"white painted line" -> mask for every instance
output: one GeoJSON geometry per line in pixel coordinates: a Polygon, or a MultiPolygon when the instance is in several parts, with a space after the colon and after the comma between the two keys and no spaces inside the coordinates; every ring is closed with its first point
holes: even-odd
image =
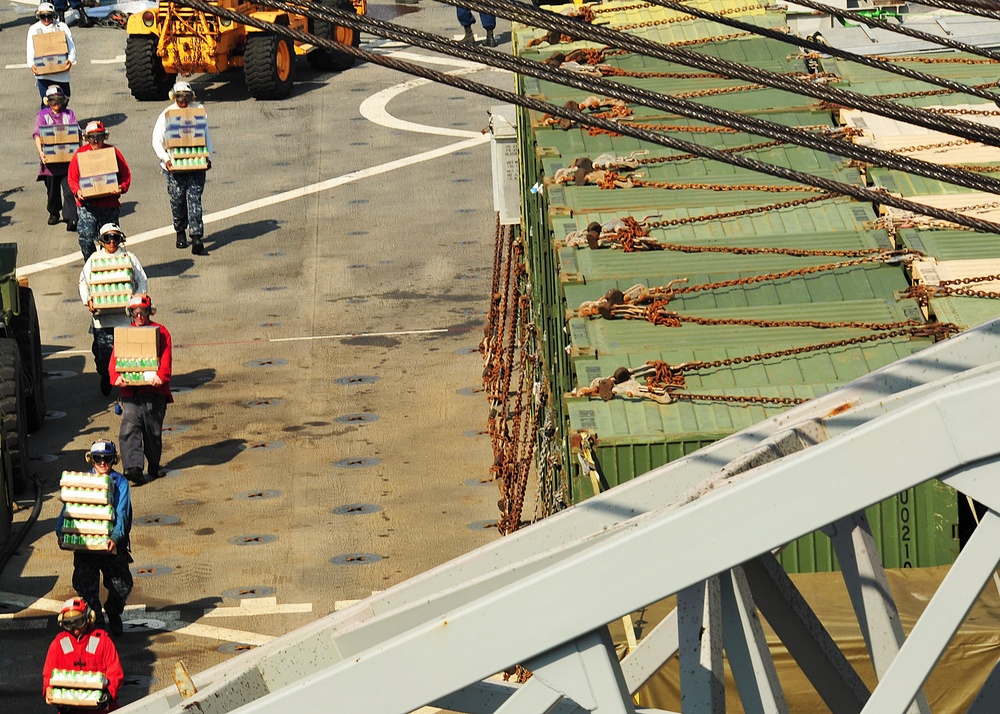
{"type": "Polygon", "coordinates": [[[190,636],[199,637],[227,642],[234,642],[255,645],[263,645],[275,639],[276,637],[238,630],[197,624],[191,624],[178,621],[173,623],[165,622],[165,629],[190,636]]]}
{"type": "MultiPolygon", "coordinates": [[[[469,69],[492,71],[507,71],[496,69],[484,64],[473,62],[452,57],[423,55],[413,52],[401,51],[390,53],[389,57],[420,63],[453,66],[469,69]]],[[[451,74],[457,74],[453,72],[451,74]]]]}
{"type": "Polygon", "coordinates": [[[235,617],[272,614],[305,613],[312,612],[313,608],[312,603],[287,604],[277,605],[277,597],[264,597],[260,598],[249,598],[241,600],[238,607],[219,607],[204,610],[204,617],[208,618],[221,617],[235,617]]]}
{"type": "Polygon", "coordinates": [[[415,335],[447,333],[448,329],[443,328],[434,329],[369,333],[348,333],[329,335],[300,337],[278,338],[267,339],[267,342],[271,343],[333,339],[341,339],[355,337],[381,337],[415,335]]]}
{"type": "MultiPolygon", "coordinates": [[[[54,600],[46,598],[36,598],[32,596],[28,596],[5,592],[0,592],[0,601],[14,603],[21,606],[25,609],[51,612],[56,614],[61,610],[64,600],[54,600]]],[[[0,619],[11,619],[15,617],[16,614],[0,614],[0,619]]]]}
{"type": "MultiPolygon", "coordinates": [[[[356,171],[334,178],[319,182],[264,198],[252,201],[203,216],[206,225],[254,211],[314,194],[424,162],[477,146],[489,141],[491,136],[475,133],[474,137],[442,147],[356,171]]],[[[83,260],[79,251],[74,253],[25,266],[17,270],[17,276],[22,277],[83,260]]],[[[132,245],[168,235],[173,236],[174,232],[172,225],[137,234],[128,237],[128,243],[132,245]]]]}
{"type": "Polygon", "coordinates": [[[91,60],[91,65],[117,64],[121,64],[125,62],[125,55],[118,55],[112,59],[95,59],[91,60]]]}
{"type": "Polygon", "coordinates": [[[126,606],[122,616],[123,620],[138,619],[155,619],[163,621],[178,621],[180,617],[180,611],[163,611],[147,612],[147,606],[144,604],[135,604],[126,606]]]}
{"type": "Polygon", "coordinates": [[[52,357],[58,357],[66,355],[91,354],[93,350],[87,349],[80,349],[78,350],[63,350],[47,352],[43,352],[43,358],[52,357]]]}
{"type": "MultiPolygon", "coordinates": [[[[378,92],[365,99],[359,107],[360,114],[371,122],[389,128],[416,133],[422,133],[442,136],[475,137],[484,138],[480,132],[426,125],[400,119],[390,114],[386,108],[390,101],[402,93],[432,83],[426,79],[413,79],[378,92]]],[[[447,73],[456,76],[477,72],[488,68],[472,63],[463,63],[469,66],[447,73]]],[[[405,55],[427,61],[433,59],[418,55],[411,55],[407,53],[395,53],[391,56],[405,55]]]]}
{"type": "Polygon", "coordinates": [[[11,64],[5,65],[5,69],[11,70],[22,69],[27,69],[30,67],[26,62],[22,64],[11,64]]]}

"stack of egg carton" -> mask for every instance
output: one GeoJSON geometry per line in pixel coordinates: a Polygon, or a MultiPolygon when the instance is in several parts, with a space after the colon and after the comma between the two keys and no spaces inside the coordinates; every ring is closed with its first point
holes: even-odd
{"type": "Polygon", "coordinates": [[[60,479],[61,499],[64,505],[62,516],[60,548],[71,550],[107,551],[114,515],[110,499],[110,476],[87,472],[64,471],[60,479]]]}
{"type": "Polygon", "coordinates": [[[91,298],[95,308],[99,311],[124,311],[132,294],[132,263],[128,254],[93,257],[90,263],[91,273],[89,282],[91,298]]]}
{"type": "Polygon", "coordinates": [[[98,706],[102,693],[108,683],[104,674],[99,672],[53,669],[50,680],[51,691],[50,696],[52,703],[64,706],[81,707],[94,707],[98,706]]]}

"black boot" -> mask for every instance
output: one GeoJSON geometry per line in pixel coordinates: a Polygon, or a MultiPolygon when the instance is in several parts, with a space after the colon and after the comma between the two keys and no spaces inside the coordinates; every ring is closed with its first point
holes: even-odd
{"type": "Polygon", "coordinates": [[[127,480],[134,484],[139,485],[144,483],[143,473],[142,468],[135,467],[124,468],[123,474],[127,480]]]}
{"type": "Polygon", "coordinates": [[[494,33],[494,28],[486,28],[486,38],[484,42],[484,46],[494,48],[499,44],[495,38],[494,33]]]}
{"type": "Polygon", "coordinates": [[[123,624],[121,616],[119,613],[113,613],[109,611],[107,613],[108,629],[111,634],[116,637],[122,635],[123,631],[123,624]]]}
{"type": "Polygon", "coordinates": [[[459,40],[459,44],[468,45],[474,44],[475,40],[473,31],[472,26],[468,26],[464,28],[465,35],[459,40]]]}
{"type": "Polygon", "coordinates": [[[176,240],[175,245],[177,249],[183,249],[187,247],[188,243],[187,236],[185,231],[176,231],[176,240]]]}
{"type": "Polygon", "coordinates": [[[89,17],[86,12],[85,8],[81,5],[78,9],[78,11],[80,18],[78,23],[80,27],[86,28],[93,26],[93,21],[89,17]]]}
{"type": "Polygon", "coordinates": [[[192,249],[192,254],[197,255],[201,255],[204,251],[204,245],[203,241],[201,237],[192,237],[192,241],[191,245],[192,249]]]}

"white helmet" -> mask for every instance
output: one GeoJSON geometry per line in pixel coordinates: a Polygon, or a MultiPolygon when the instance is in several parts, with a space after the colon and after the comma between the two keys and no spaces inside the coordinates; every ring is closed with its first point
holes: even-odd
{"type": "Polygon", "coordinates": [[[169,94],[170,99],[174,99],[178,93],[188,93],[193,101],[195,95],[194,91],[189,82],[181,80],[177,80],[169,94]]]}
{"type": "Polygon", "coordinates": [[[37,17],[43,14],[56,15],[56,11],[53,3],[49,2],[40,2],[36,11],[35,16],[37,17]]]}
{"type": "Polygon", "coordinates": [[[98,241],[100,243],[105,243],[108,236],[112,234],[117,234],[119,245],[124,243],[126,236],[120,227],[114,223],[107,223],[102,226],[99,232],[98,241]]]}

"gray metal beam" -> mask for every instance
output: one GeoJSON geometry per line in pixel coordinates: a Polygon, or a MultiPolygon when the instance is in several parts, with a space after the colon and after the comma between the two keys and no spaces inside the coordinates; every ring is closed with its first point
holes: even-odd
{"type": "Polygon", "coordinates": [[[772,554],[768,553],[744,564],[743,568],[756,605],[830,710],[835,714],[857,714],[871,695],[863,681],[847,660],[825,628],[772,554]]]}
{"type": "Polygon", "coordinates": [[[712,577],[683,589],[677,594],[680,667],[680,682],[682,701],[682,713],[687,714],[725,714],[725,702],[721,599],[719,577],[712,577]]]}
{"type": "Polygon", "coordinates": [[[641,640],[635,650],[624,658],[622,665],[623,671],[629,691],[634,694],[650,679],[663,664],[678,652],[679,645],[678,638],[677,612],[675,608],[641,640]]]}
{"type": "MultiPolygon", "coordinates": [[[[867,714],[903,714],[911,703],[944,650],[965,618],[985,584],[990,580],[1000,561],[1000,515],[991,510],[985,514],[975,532],[951,568],[863,710],[867,714]]],[[[996,493],[1000,497],[1000,483],[997,483],[996,493]]]]}
{"type": "MultiPolygon", "coordinates": [[[[831,538],[850,598],[877,677],[881,680],[905,639],[895,603],[864,510],[830,524],[826,530],[831,538]]],[[[922,692],[908,710],[908,714],[930,714],[930,708],[922,692]]]]}
{"type": "Polygon", "coordinates": [[[788,710],[767,641],[742,567],[737,567],[720,577],[722,596],[724,643],[727,657],[745,714],[787,714],[788,710]]]}

